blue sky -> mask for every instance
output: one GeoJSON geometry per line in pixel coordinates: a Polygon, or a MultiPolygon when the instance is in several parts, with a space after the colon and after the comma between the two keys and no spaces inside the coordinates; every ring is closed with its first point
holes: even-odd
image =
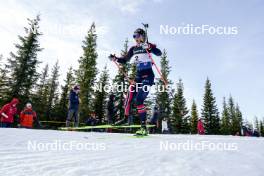
{"type": "MultiPolygon", "coordinates": [[[[149,35],[150,41],[155,42],[160,49],[166,48],[172,71],[170,77],[175,82],[182,77],[185,87],[185,94],[189,107],[193,98],[201,108],[205,81],[208,76],[212,82],[214,93],[221,111],[223,95],[227,97],[231,94],[240,105],[245,118],[251,120],[254,116],[263,117],[264,83],[262,78],[264,74],[263,68],[264,64],[263,58],[264,54],[263,45],[263,27],[264,3],[260,0],[243,1],[235,0],[187,0],[183,1],[165,0],[139,0],[135,1],[121,0],[67,0],[63,1],[19,0],[0,0],[0,53],[7,57],[10,51],[15,51],[13,44],[18,41],[17,34],[24,34],[23,28],[27,23],[26,18],[33,18],[37,13],[41,14],[41,30],[44,35],[40,38],[41,46],[45,49],[38,55],[43,63],[41,67],[46,63],[54,64],[58,58],[61,68],[61,81],[65,76],[65,72],[71,65],[76,69],[78,65],[77,60],[82,55],[81,45],[87,30],[93,21],[96,23],[98,34],[98,64],[101,69],[107,64],[112,76],[116,73],[116,68],[106,58],[109,53],[120,53],[125,39],[129,39],[129,46],[133,45],[132,35],[134,30],[141,26],[142,21],[150,24],[149,35]],[[166,35],[160,34],[160,25],[181,26],[186,24],[192,24],[196,26],[206,25],[217,26],[236,26],[238,30],[238,35],[166,35]]],[[[156,62],[159,62],[159,58],[155,57],[156,62]]]]}

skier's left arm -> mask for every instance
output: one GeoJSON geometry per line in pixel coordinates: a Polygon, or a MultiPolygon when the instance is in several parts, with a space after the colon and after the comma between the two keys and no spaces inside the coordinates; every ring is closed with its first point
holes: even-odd
{"type": "Polygon", "coordinates": [[[156,55],[157,56],[161,56],[162,54],[161,50],[156,47],[156,45],[151,43],[147,43],[148,45],[148,51],[156,55]]]}

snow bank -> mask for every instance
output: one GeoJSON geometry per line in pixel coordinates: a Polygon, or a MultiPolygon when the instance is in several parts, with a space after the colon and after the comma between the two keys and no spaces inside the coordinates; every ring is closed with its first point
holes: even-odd
{"type": "Polygon", "coordinates": [[[0,129],[0,175],[31,176],[95,176],[176,176],[225,176],[223,175],[238,176],[246,175],[255,176],[261,176],[264,172],[264,140],[261,138],[256,138],[225,136],[208,136],[186,135],[151,135],[145,138],[135,138],[128,134],[93,133],[85,132],[72,132],[45,130],[13,129],[0,129]]]}

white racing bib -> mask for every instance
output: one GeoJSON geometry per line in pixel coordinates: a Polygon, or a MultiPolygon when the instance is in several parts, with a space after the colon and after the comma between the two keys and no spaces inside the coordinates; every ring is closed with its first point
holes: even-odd
{"type": "Polygon", "coordinates": [[[151,62],[151,58],[150,60],[148,53],[142,53],[138,54],[135,54],[132,58],[132,62],[136,64],[143,63],[151,62]]]}
{"type": "Polygon", "coordinates": [[[137,70],[139,71],[143,70],[150,69],[152,68],[152,64],[151,60],[148,55],[147,53],[141,53],[139,54],[135,54],[132,59],[132,61],[135,65],[136,63],[137,70]]]}

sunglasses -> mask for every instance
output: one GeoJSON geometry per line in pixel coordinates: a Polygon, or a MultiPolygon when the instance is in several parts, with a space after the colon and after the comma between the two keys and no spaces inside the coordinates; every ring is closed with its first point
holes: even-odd
{"type": "Polygon", "coordinates": [[[136,39],[141,37],[141,35],[137,33],[135,34],[133,34],[133,38],[136,39]]]}

